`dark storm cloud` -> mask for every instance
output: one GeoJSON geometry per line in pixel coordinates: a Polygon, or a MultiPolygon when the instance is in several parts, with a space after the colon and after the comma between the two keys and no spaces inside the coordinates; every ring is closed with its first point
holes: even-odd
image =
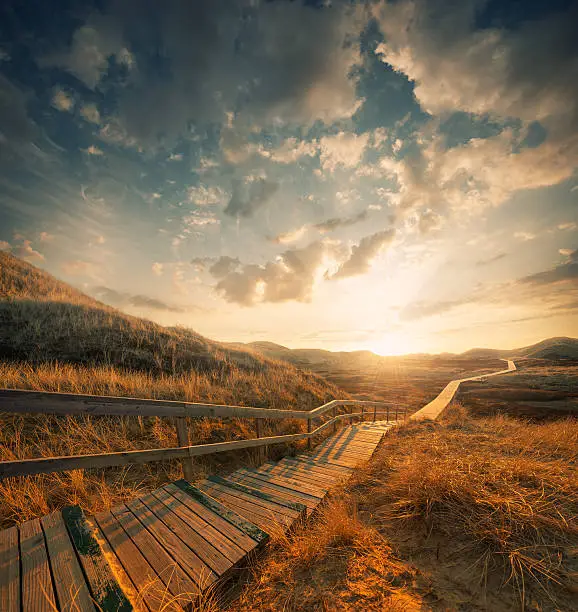
{"type": "MultiPolygon", "coordinates": [[[[169,142],[187,132],[190,122],[222,122],[227,111],[237,110],[237,118],[243,126],[279,118],[288,121],[330,120],[353,113],[356,101],[355,84],[348,76],[358,57],[358,51],[348,43],[348,37],[358,35],[360,25],[352,14],[357,11],[343,2],[323,8],[309,6],[299,2],[252,2],[248,0],[150,1],[145,8],[136,0],[118,0],[103,14],[95,12],[73,33],[70,46],[40,59],[41,63],[61,66],[74,74],[89,87],[98,88],[109,72],[110,61],[126,66],[125,84],[118,92],[118,110],[121,122],[128,135],[143,143],[155,143],[159,138],[169,142]]],[[[113,84],[106,80],[107,90],[113,84]]]]}
{"type": "Polygon", "coordinates": [[[278,183],[270,181],[264,178],[257,178],[248,183],[243,181],[233,180],[232,196],[228,204],[224,210],[225,214],[235,217],[250,217],[260,208],[266,204],[277,191],[279,187],[278,183]]]}
{"type": "Polygon", "coordinates": [[[349,277],[363,274],[369,271],[372,262],[382,249],[383,247],[392,242],[395,236],[395,230],[388,229],[363,238],[358,245],[353,247],[350,257],[343,263],[342,263],[337,271],[331,278],[335,279],[349,277]]]}

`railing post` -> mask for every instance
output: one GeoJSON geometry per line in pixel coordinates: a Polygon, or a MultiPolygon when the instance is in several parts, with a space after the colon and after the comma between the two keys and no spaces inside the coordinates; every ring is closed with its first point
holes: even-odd
{"type": "Polygon", "coordinates": [[[376,417],[377,405],[374,405],[373,416],[373,422],[375,422],[376,421],[376,417]]]}
{"type": "Polygon", "coordinates": [[[364,422],[365,419],[364,414],[365,410],[365,406],[363,405],[362,404],[361,411],[361,422],[364,422]]]}
{"type": "MultiPolygon", "coordinates": [[[[312,420],[310,419],[308,419],[307,424],[307,432],[310,433],[311,433],[312,427],[312,420]]],[[[312,445],[311,444],[311,437],[308,437],[307,442],[307,446],[308,450],[311,450],[312,445]]]]}
{"type": "Polygon", "coordinates": [[[387,405],[386,410],[387,414],[386,417],[388,424],[389,422],[389,417],[390,417],[389,413],[390,409],[389,405],[387,405]]]}
{"type": "MultiPolygon", "coordinates": [[[[188,429],[186,417],[175,417],[174,419],[178,443],[179,447],[186,447],[190,446],[188,429]]],[[[193,459],[190,457],[182,460],[182,467],[185,480],[192,483],[194,479],[194,474],[193,459]]]]}
{"type": "MultiPolygon", "coordinates": [[[[265,455],[265,447],[259,447],[254,450],[256,450],[256,459],[259,464],[264,462],[265,455]]],[[[261,419],[255,418],[256,437],[259,438],[261,437],[261,419]]]]}
{"type": "Polygon", "coordinates": [[[398,409],[396,404],[395,415],[395,420],[397,423],[398,417],[398,409]]]}
{"type": "MultiPolygon", "coordinates": [[[[332,410],[333,417],[334,419],[337,415],[337,408],[334,406],[332,410]]],[[[333,433],[335,434],[337,430],[337,422],[334,422],[333,425],[333,433]]]]}

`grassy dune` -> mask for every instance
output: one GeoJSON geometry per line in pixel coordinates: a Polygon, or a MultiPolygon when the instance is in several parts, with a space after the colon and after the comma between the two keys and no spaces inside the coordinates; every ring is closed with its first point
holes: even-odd
{"type": "MultiPolygon", "coordinates": [[[[40,270],[0,251],[0,387],[52,391],[246,405],[269,408],[288,408],[311,409],[333,398],[347,395],[320,377],[287,363],[269,359],[248,349],[230,348],[183,328],[166,328],[145,320],[130,316],[98,302],[40,270]]],[[[151,448],[177,445],[174,428],[168,419],[128,417],[53,417],[0,413],[0,460],[151,448]]],[[[38,516],[70,503],[79,503],[88,513],[103,509],[181,475],[179,465],[174,463],[154,464],[117,469],[81,471],[0,481],[0,524],[5,525],[38,516]]],[[[246,420],[217,420],[195,419],[189,422],[192,442],[210,442],[255,437],[254,424],[246,420]]],[[[253,454],[248,451],[229,456],[225,454],[197,460],[198,474],[223,469],[239,461],[250,462],[253,454]]],[[[303,423],[289,420],[265,422],[263,433],[293,433],[304,427],[303,423]]]]}
{"type": "Polygon", "coordinates": [[[473,419],[460,407],[453,407],[441,423],[425,422],[405,425],[387,437],[370,465],[308,525],[293,536],[276,544],[275,550],[253,569],[253,575],[229,610],[494,610],[578,610],[578,478],[576,470],[578,447],[578,421],[569,419],[536,426],[505,417],[473,419]]]}

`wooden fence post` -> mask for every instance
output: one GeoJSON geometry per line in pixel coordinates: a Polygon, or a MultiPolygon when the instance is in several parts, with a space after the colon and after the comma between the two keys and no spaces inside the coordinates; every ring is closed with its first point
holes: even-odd
{"type": "Polygon", "coordinates": [[[398,417],[398,409],[396,404],[395,415],[395,420],[397,423],[398,417]]]}
{"type": "MultiPolygon", "coordinates": [[[[333,417],[334,419],[337,415],[337,408],[334,406],[332,411],[333,417]]],[[[333,425],[333,433],[335,434],[337,430],[337,422],[334,422],[333,425]]]]}
{"type": "Polygon", "coordinates": [[[373,422],[377,421],[376,420],[376,415],[377,407],[378,406],[374,405],[373,418],[373,422]]]}
{"type": "Polygon", "coordinates": [[[390,417],[389,413],[390,409],[388,404],[386,408],[387,413],[386,417],[388,424],[389,422],[389,417],[390,417]]]}
{"type": "Polygon", "coordinates": [[[364,414],[365,412],[365,407],[366,406],[362,405],[361,414],[361,422],[364,422],[365,418],[364,414]]]}
{"type": "MultiPolygon", "coordinates": [[[[307,424],[307,429],[308,433],[311,433],[312,427],[312,420],[310,419],[308,419],[307,424]]],[[[307,446],[308,450],[311,450],[312,445],[311,444],[311,439],[312,438],[308,437],[307,442],[307,446]]]]}
{"type": "MultiPolygon", "coordinates": [[[[177,439],[179,447],[186,447],[190,446],[188,429],[186,417],[174,417],[177,439]]],[[[194,479],[194,474],[193,459],[190,457],[182,460],[182,467],[185,480],[192,483],[194,479]]]]}

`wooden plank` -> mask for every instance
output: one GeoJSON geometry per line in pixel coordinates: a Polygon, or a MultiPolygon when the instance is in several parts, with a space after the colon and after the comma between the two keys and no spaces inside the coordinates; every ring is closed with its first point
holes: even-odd
{"type": "Polygon", "coordinates": [[[197,587],[196,593],[200,593],[206,585],[206,578],[210,573],[207,567],[195,553],[172,531],[166,525],[144,502],[148,500],[152,507],[162,512],[163,505],[159,503],[155,504],[155,497],[148,495],[140,499],[134,500],[127,504],[128,507],[138,519],[188,575],[194,580],[197,587]]]}
{"type": "MultiPolygon", "coordinates": [[[[231,481],[226,481],[222,483],[211,480],[206,480],[202,489],[214,498],[214,491],[219,492],[242,502],[242,507],[257,512],[271,516],[282,517],[291,523],[305,516],[306,506],[300,505],[301,510],[297,511],[284,504],[290,504],[294,506],[291,502],[265,494],[266,500],[262,496],[262,492],[241,485],[231,481]],[[251,491],[251,493],[244,492],[243,489],[251,491]],[[278,501],[267,501],[274,499],[278,501]]],[[[230,503],[225,503],[228,507],[230,503]]]]}
{"type": "Polygon", "coordinates": [[[286,466],[275,466],[262,469],[263,472],[287,478],[304,482],[314,486],[324,488],[328,490],[336,484],[336,479],[310,470],[298,469],[286,466]]]}
{"type": "Polygon", "coordinates": [[[184,599],[191,599],[198,592],[195,584],[163,547],[128,508],[123,504],[111,509],[113,515],[121,525],[126,533],[154,570],[156,575],[166,586],[171,595],[180,602],[184,599]]]}
{"type": "MultiPolygon", "coordinates": [[[[204,539],[196,532],[192,529],[176,514],[172,511],[170,506],[166,505],[152,494],[141,497],[141,500],[155,516],[161,520],[181,542],[185,543],[199,561],[198,568],[194,577],[196,583],[202,588],[206,588],[218,580],[219,576],[201,559],[195,546],[196,541],[200,538],[202,543],[204,539]]],[[[197,564],[196,560],[193,559],[189,560],[191,566],[197,564]]],[[[174,506],[178,505],[175,499],[174,506]]]]}
{"type": "Polygon", "coordinates": [[[276,497],[263,492],[240,484],[219,476],[209,476],[207,480],[214,484],[221,485],[252,498],[257,497],[257,503],[276,510],[278,506],[281,506],[280,511],[291,516],[300,517],[305,510],[305,505],[284,500],[278,500],[276,497]]]}
{"type": "Polygon", "coordinates": [[[319,499],[323,499],[327,493],[328,489],[329,488],[311,485],[303,481],[276,474],[272,474],[268,472],[255,469],[243,468],[237,471],[242,474],[251,475],[264,480],[281,484],[286,487],[306,494],[319,499]]]}
{"type": "MultiPolygon", "coordinates": [[[[233,567],[234,563],[209,541],[204,536],[202,532],[202,527],[208,524],[203,522],[180,501],[172,496],[166,491],[161,488],[150,493],[169,508],[174,515],[176,515],[187,528],[187,539],[183,540],[192,548],[197,556],[219,577],[228,572],[233,567]]],[[[164,514],[162,519],[165,520],[164,514]]]]}
{"type": "Polygon", "coordinates": [[[313,462],[302,460],[298,461],[290,460],[282,460],[277,464],[280,469],[287,469],[294,470],[299,472],[315,474],[315,475],[329,480],[333,482],[339,481],[350,477],[351,472],[349,470],[345,471],[326,466],[319,465],[313,462]]]}
{"type": "Polygon", "coordinates": [[[111,547],[106,537],[94,517],[89,520],[92,529],[93,537],[97,540],[98,544],[118,583],[120,584],[123,591],[131,603],[132,609],[136,612],[148,612],[150,609],[142,600],[134,584],[117,556],[111,547]]]}
{"type": "Polygon", "coordinates": [[[91,527],[79,506],[67,506],[62,511],[62,517],[67,529],[85,574],[92,597],[98,608],[104,612],[128,612],[134,609],[125,595],[113,574],[103,554],[97,541],[93,535],[91,527]]]}
{"type": "Polygon", "coordinates": [[[271,535],[277,526],[282,526],[284,531],[289,528],[296,519],[280,513],[275,514],[273,511],[237,496],[232,495],[231,492],[223,487],[211,486],[207,483],[206,485],[199,487],[204,491],[216,499],[221,502],[241,516],[249,520],[271,535]]]}
{"type": "Polygon", "coordinates": [[[290,501],[295,501],[307,505],[307,516],[318,506],[320,501],[318,498],[314,498],[275,484],[249,476],[234,473],[228,477],[233,480],[265,492],[271,494],[275,494],[290,501]]]}
{"type": "Polygon", "coordinates": [[[166,609],[179,610],[179,606],[170,604],[171,597],[164,584],[156,574],[154,569],[145,558],[137,546],[131,540],[113,514],[108,511],[95,516],[96,521],[116,557],[129,577],[137,592],[140,600],[153,612],[162,612],[166,609]]]}
{"type": "Polygon", "coordinates": [[[20,612],[20,567],[18,537],[18,529],[15,527],[11,527],[0,531],[0,609],[3,612],[20,612]]]}
{"type": "Polygon", "coordinates": [[[340,475],[344,478],[349,477],[352,473],[352,469],[347,467],[326,465],[320,464],[311,459],[307,455],[302,455],[297,458],[291,457],[283,459],[278,463],[282,464],[289,463],[293,464],[306,465],[322,470],[327,473],[337,477],[340,475]]]}
{"type": "Polygon", "coordinates": [[[168,494],[171,494],[178,500],[187,507],[189,519],[188,524],[194,529],[219,552],[234,564],[249,551],[255,549],[255,541],[250,540],[250,546],[243,547],[235,543],[234,540],[228,538],[226,533],[222,533],[209,521],[203,519],[195,512],[195,508],[190,505],[190,500],[183,491],[175,487],[174,491],[163,490],[168,494]]]}
{"type": "Polygon", "coordinates": [[[65,612],[73,611],[90,612],[95,610],[90,593],[61,514],[58,510],[40,519],[45,536],[46,544],[60,611],[65,612]]]}
{"type": "MultiPolygon", "coordinates": [[[[19,529],[20,533],[21,566],[22,576],[22,609],[40,612],[53,612],[56,608],[56,603],[43,531],[39,519],[33,519],[22,524],[19,529]]],[[[2,604],[0,609],[6,609],[2,604]]],[[[4,558],[1,552],[0,558],[4,558]]]]}
{"type": "Polygon", "coordinates": [[[234,540],[242,546],[241,540],[246,541],[245,535],[261,544],[265,543],[268,539],[268,535],[257,528],[249,522],[236,516],[234,512],[229,512],[228,509],[194,487],[183,481],[177,481],[167,487],[177,487],[186,493],[201,505],[201,507],[196,507],[195,512],[200,516],[208,520],[222,532],[232,533],[234,540]],[[231,531],[227,524],[228,523],[237,528],[241,532],[240,536],[235,530],[231,531]]]}

